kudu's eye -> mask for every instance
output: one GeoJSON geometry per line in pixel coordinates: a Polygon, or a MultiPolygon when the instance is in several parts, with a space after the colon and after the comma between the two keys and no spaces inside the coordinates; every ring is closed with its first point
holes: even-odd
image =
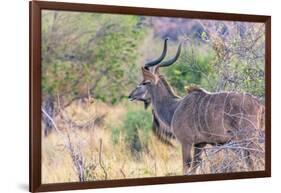
{"type": "Polygon", "coordinates": [[[143,85],[151,84],[151,81],[150,80],[146,80],[142,82],[142,86],[143,85]]]}

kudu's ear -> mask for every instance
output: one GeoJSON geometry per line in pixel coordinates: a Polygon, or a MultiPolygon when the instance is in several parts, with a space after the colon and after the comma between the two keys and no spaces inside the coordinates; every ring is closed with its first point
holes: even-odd
{"type": "Polygon", "coordinates": [[[156,83],[156,81],[157,77],[151,72],[145,68],[143,67],[140,69],[142,70],[143,78],[144,80],[148,80],[154,83],[156,83]]]}

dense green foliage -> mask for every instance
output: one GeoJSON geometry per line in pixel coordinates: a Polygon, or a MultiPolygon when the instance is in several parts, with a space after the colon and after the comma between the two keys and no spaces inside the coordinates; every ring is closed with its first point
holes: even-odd
{"type": "Polygon", "coordinates": [[[144,110],[129,110],[127,113],[123,122],[123,133],[124,131],[126,137],[125,139],[127,143],[128,143],[133,154],[137,154],[136,153],[141,151],[147,147],[148,140],[148,135],[151,130],[152,121],[151,116],[151,112],[144,110]]]}
{"type": "Polygon", "coordinates": [[[104,14],[67,12],[43,11],[42,32],[42,85],[43,95],[59,96],[65,104],[76,97],[91,97],[108,102],[114,103],[129,92],[125,89],[120,90],[120,86],[125,87],[135,79],[137,74],[136,62],[139,56],[138,49],[139,43],[145,36],[146,30],[140,23],[140,18],[136,16],[108,15],[104,14]]]}
{"type": "Polygon", "coordinates": [[[168,68],[163,70],[172,86],[173,86],[180,96],[186,95],[185,86],[195,85],[200,86],[208,90],[213,91],[214,89],[214,81],[216,78],[216,73],[212,67],[215,56],[213,51],[209,49],[207,50],[192,47],[188,47],[182,51],[181,57],[179,59],[175,64],[168,68]]]}
{"type": "Polygon", "coordinates": [[[263,99],[265,86],[264,79],[263,59],[256,59],[255,64],[245,58],[241,58],[236,56],[228,60],[221,61],[216,50],[209,46],[201,44],[196,46],[188,46],[183,50],[180,58],[176,63],[168,68],[162,70],[165,74],[171,84],[180,96],[186,95],[185,87],[192,86],[200,87],[212,92],[221,91],[238,91],[250,93],[263,99]]]}

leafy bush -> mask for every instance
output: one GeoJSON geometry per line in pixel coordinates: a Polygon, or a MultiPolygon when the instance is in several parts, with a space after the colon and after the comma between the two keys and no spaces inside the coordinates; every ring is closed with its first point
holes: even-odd
{"type": "Polygon", "coordinates": [[[59,95],[61,100],[61,107],[63,107],[75,98],[91,97],[101,100],[105,102],[114,104],[119,101],[122,97],[126,96],[129,91],[125,89],[120,90],[120,86],[126,88],[134,82],[138,74],[136,66],[140,56],[138,52],[139,44],[145,37],[148,29],[142,25],[140,17],[136,16],[128,16],[105,14],[86,13],[64,12],[50,11],[44,10],[42,13],[42,96],[46,95],[54,97],[59,95]]]}
{"type": "Polygon", "coordinates": [[[215,39],[211,45],[197,43],[195,42],[183,49],[180,57],[176,63],[168,68],[161,69],[166,76],[168,81],[181,97],[186,94],[185,88],[186,86],[195,85],[203,88],[211,92],[228,91],[246,92],[254,95],[262,99],[264,98],[264,58],[256,56],[257,59],[251,59],[254,57],[252,52],[248,51],[246,57],[236,53],[240,44],[234,48],[228,48],[224,45],[219,49],[215,49],[213,44],[219,44],[215,39]]]}
{"type": "Polygon", "coordinates": [[[190,47],[192,48],[187,48],[183,50],[181,56],[176,63],[168,68],[164,69],[163,70],[166,75],[168,80],[175,89],[181,96],[186,94],[185,88],[184,90],[185,86],[194,84],[202,87],[210,91],[214,90],[212,86],[214,85],[211,80],[215,80],[215,74],[213,69],[213,65],[212,61],[216,58],[214,53],[211,49],[207,48],[200,48],[196,47],[196,48],[190,47]],[[208,81],[205,80],[208,79],[208,81]]]}
{"type": "Polygon", "coordinates": [[[129,110],[126,115],[124,119],[123,126],[123,130],[125,134],[125,139],[128,144],[129,144],[131,151],[135,156],[137,152],[141,152],[144,148],[146,148],[148,141],[148,137],[151,127],[152,123],[151,114],[149,111],[141,110],[129,110]]]}

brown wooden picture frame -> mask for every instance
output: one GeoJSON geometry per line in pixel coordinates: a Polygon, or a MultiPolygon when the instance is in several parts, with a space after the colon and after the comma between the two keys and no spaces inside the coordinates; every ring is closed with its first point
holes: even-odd
{"type": "Polygon", "coordinates": [[[254,15],[206,12],[160,9],[149,8],[131,7],[115,6],[72,3],[29,1],[30,19],[30,106],[30,131],[29,161],[30,165],[29,188],[30,192],[45,191],[52,191],[67,190],[114,187],[144,185],[173,183],[177,183],[203,181],[224,180],[250,178],[271,177],[271,16],[254,15]],[[52,184],[42,184],[41,181],[41,11],[44,10],[60,10],[86,12],[113,13],[118,14],[146,15],[151,16],[162,16],[187,18],[208,19],[234,21],[239,21],[260,22],[265,24],[265,86],[265,125],[266,129],[265,136],[265,171],[242,172],[232,173],[182,176],[159,177],[132,179],[83,182],[58,183],[52,184]]]}

